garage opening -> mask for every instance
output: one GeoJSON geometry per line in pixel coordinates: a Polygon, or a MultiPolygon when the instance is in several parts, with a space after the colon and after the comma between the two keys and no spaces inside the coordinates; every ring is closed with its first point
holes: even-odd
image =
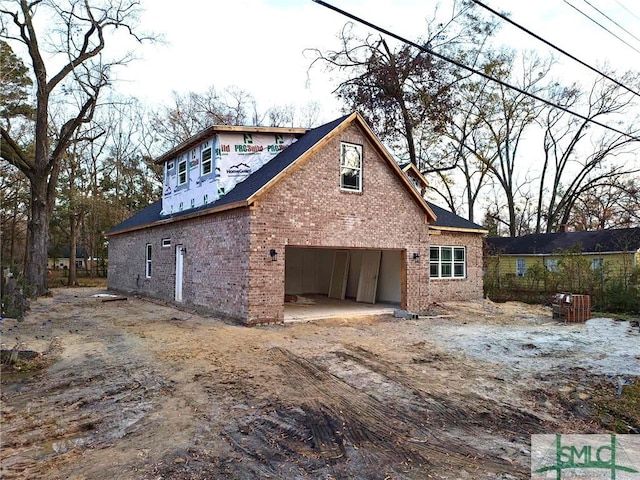
{"type": "Polygon", "coordinates": [[[402,302],[402,266],[403,250],[344,249],[338,248],[315,248],[287,246],[285,252],[285,321],[289,321],[342,316],[367,315],[393,313],[393,310],[400,307],[402,302]]]}

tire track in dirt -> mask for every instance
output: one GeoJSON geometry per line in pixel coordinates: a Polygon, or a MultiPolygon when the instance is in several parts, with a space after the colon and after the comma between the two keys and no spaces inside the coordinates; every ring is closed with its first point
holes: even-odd
{"type": "MultiPolygon", "coordinates": [[[[469,466],[475,458],[482,457],[484,468],[496,472],[512,469],[508,462],[496,457],[492,458],[471,446],[462,444],[454,445],[441,439],[442,433],[440,421],[437,428],[425,423],[424,409],[406,410],[380,401],[367,393],[356,389],[308,360],[281,348],[273,348],[270,352],[271,359],[279,364],[288,374],[293,387],[304,395],[301,405],[307,416],[306,421],[312,433],[315,449],[321,457],[330,457],[337,452],[344,452],[342,462],[348,461],[347,454],[354,452],[365,458],[365,462],[374,465],[379,462],[397,465],[398,469],[427,471],[436,468],[456,469],[469,466]]],[[[445,415],[449,420],[456,420],[453,415],[445,415]]],[[[446,412],[447,406],[443,404],[441,411],[446,412]]],[[[437,404],[437,398],[428,404],[437,404]]]]}
{"type": "Polygon", "coordinates": [[[493,400],[491,403],[478,396],[472,396],[468,394],[462,398],[456,398],[451,394],[446,398],[433,392],[428,392],[396,364],[388,361],[361,347],[353,345],[344,345],[347,350],[334,352],[337,356],[362,365],[367,368],[412,391],[427,407],[433,418],[447,428],[460,428],[464,430],[472,430],[471,425],[486,428],[495,428],[498,424],[501,431],[516,435],[528,436],[532,433],[539,433],[549,426],[540,418],[533,414],[493,400]]]}

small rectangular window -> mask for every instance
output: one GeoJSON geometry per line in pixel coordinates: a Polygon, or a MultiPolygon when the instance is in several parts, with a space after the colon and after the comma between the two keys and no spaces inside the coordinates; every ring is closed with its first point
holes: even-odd
{"type": "Polygon", "coordinates": [[[212,150],[210,146],[202,151],[201,168],[201,176],[209,175],[212,171],[212,150]]]}
{"type": "Polygon", "coordinates": [[[605,279],[605,268],[604,259],[602,258],[592,258],[591,263],[591,268],[593,272],[603,280],[605,279]]]}
{"type": "Polygon", "coordinates": [[[523,258],[517,258],[516,261],[516,275],[519,277],[524,277],[526,272],[526,260],[523,258]]]}
{"type": "Polygon", "coordinates": [[[362,146],[348,143],[341,143],[340,164],[340,189],[359,192],[362,192],[362,146]]]}
{"type": "Polygon", "coordinates": [[[151,278],[152,256],[152,244],[148,243],[150,244],[146,244],[146,253],[145,270],[145,274],[146,278],[151,278]]]}
{"type": "Polygon", "coordinates": [[[178,180],[177,185],[183,185],[187,183],[187,159],[180,161],[178,165],[178,180]]]}
{"type": "Polygon", "coordinates": [[[559,270],[559,260],[557,259],[546,259],[545,264],[547,271],[552,272],[558,272],[559,270]]]}
{"type": "Polygon", "coordinates": [[[171,239],[169,238],[163,238],[162,241],[162,246],[163,248],[170,247],[171,245],[171,239]]]}

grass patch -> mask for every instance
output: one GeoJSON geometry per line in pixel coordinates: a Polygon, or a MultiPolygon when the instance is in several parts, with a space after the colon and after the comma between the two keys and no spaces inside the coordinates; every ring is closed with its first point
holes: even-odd
{"type": "MultiPolygon", "coordinates": [[[[77,273],[76,282],[78,287],[92,287],[90,288],[102,287],[106,288],[107,284],[107,278],[105,277],[88,276],[84,271],[77,273]]],[[[68,278],[68,272],[65,270],[55,270],[48,273],[48,286],[54,288],[67,286],[68,278]]]]}
{"type": "Polygon", "coordinates": [[[640,378],[634,377],[630,385],[623,386],[622,394],[618,399],[616,396],[617,385],[613,381],[608,384],[604,383],[598,386],[593,392],[593,405],[598,417],[599,424],[604,428],[613,432],[623,434],[640,432],[640,378]]]}

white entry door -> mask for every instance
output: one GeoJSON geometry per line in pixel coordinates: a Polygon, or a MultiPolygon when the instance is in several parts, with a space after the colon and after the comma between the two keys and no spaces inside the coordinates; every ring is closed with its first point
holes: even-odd
{"type": "Polygon", "coordinates": [[[356,301],[367,303],[375,303],[377,290],[379,270],[380,266],[381,254],[381,250],[367,250],[363,251],[356,301]]]}
{"type": "Polygon", "coordinates": [[[350,256],[349,251],[343,250],[335,251],[329,290],[328,297],[338,299],[344,300],[345,298],[349,268],[350,256]]]}
{"type": "Polygon", "coordinates": [[[176,245],[176,255],[175,278],[175,302],[182,302],[183,298],[183,286],[184,266],[183,268],[184,260],[184,249],[182,245],[176,245]]]}

